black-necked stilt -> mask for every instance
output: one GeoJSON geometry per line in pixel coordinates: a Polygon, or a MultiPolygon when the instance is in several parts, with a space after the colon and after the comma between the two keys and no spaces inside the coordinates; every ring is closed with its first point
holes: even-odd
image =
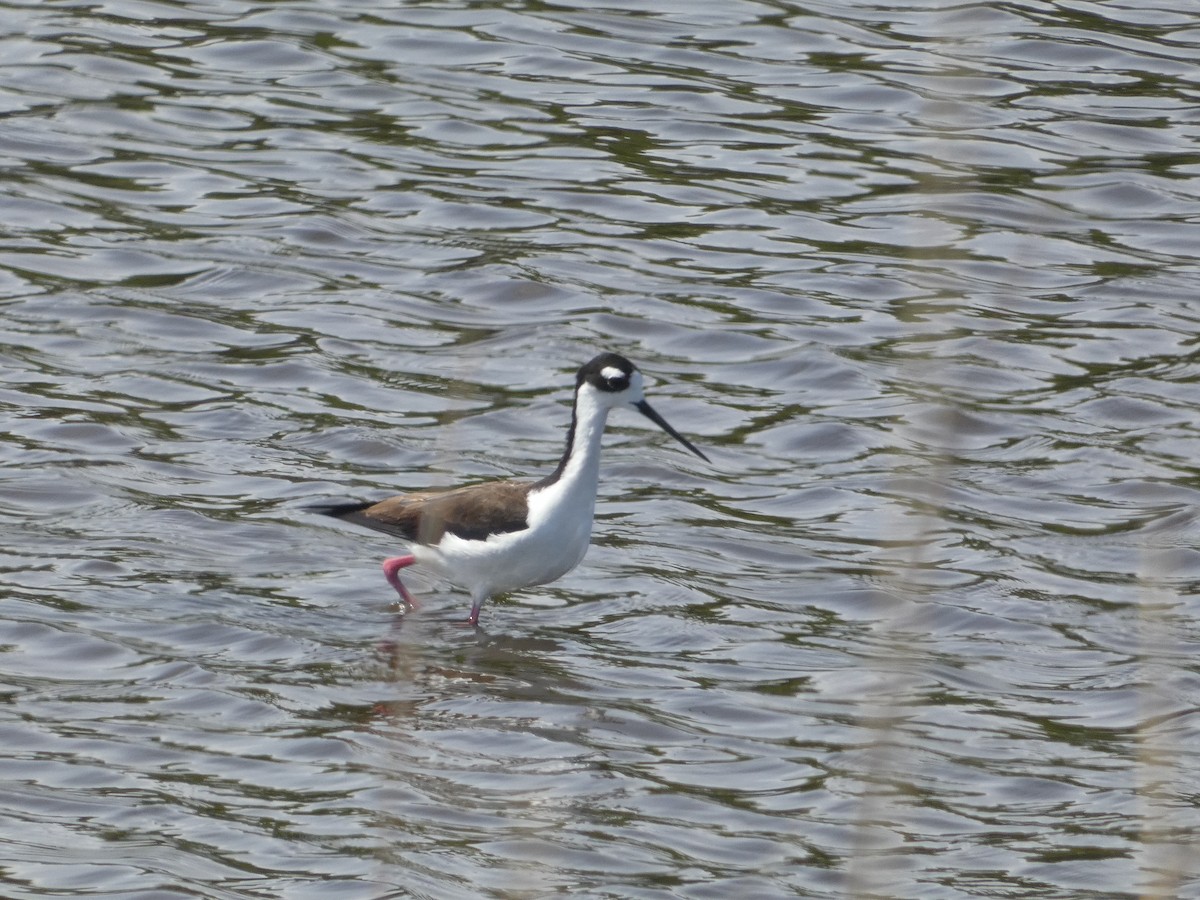
{"type": "Polygon", "coordinates": [[[666,422],[644,399],[642,374],[630,361],[615,353],[602,353],[580,368],[577,374],[572,418],[564,452],[555,470],[536,482],[488,482],[449,490],[398,495],[378,502],[357,502],[315,506],[309,509],[406,539],[410,553],[383,561],[385,577],[409,609],[417,603],[399,579],[400,570],[417,562],[471,593],[472,607],[466,624],[477,625],[482,603],[493,595],[554,581],[575,567],[584,556],[590,540],[598,482],[601,439],[610,409],[632,406],[706,462],[708,458],[666,422]]]}

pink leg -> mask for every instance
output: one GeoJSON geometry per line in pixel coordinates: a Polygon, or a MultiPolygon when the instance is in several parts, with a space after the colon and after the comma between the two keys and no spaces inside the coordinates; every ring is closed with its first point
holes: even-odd
{"type": "Polygon", "coordinates": [[[481,607],[486,597],[473,602],[472,608],[467,620],[464,624],[468,626],[478,626],[478,623],[481,607]]]}
{"type": "Polygon", "coordinates": [[[416,558],[411,555],[388,558],[383,562],[382,567],[386,578],[389,583],[397,592],[409,610],[418,608],[418,603],[401,582],[398,574],[400,570],[414,563],[416,558]]]}

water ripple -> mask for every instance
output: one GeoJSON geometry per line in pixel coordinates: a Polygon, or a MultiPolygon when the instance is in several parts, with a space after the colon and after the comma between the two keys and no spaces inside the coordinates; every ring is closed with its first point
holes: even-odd
{"type": "Polygon", "coordinates": [[[757,2],[485,7],[116,2],[90,8],[5,5],[0,263],[4,624],[0,641],[4,896],[698,896],[1170,897],[1195,894],[1200,875],[1193,861],[1197,648],[1196,201],[1194,14],[1181,4],[891,6],[757,2]],[[459,628],[465,598],[417,576],[423,611],[398,618],[375,566],[388,544],[314,521],[298,509],[306,500],[545,472],[559,455],[573,369],[600,346],[625,351],[646,369],[657,407],[714,458],[706,467],[622,414],[610,424],[594,544],[584,564],[559,582],[491,604],[481,633],[459,628]]]}

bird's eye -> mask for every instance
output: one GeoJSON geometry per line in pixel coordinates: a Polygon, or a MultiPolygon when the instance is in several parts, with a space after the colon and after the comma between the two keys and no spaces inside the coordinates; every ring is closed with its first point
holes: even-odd
{"type": "Polygon", "coordinates": [[[614,367],[607,367],[600,372],[606,389],[613,392],[621,391],[627,388],[629,384],[629,377],[625,372],[618,368],[614,367]]]}

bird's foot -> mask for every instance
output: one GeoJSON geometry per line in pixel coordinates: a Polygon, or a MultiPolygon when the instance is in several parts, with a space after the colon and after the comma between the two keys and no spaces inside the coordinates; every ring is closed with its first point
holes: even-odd
{"type": "Polygon", "coordinates": [[[388,558],[383,562],[382,567],[386,578],[389,583],[396,591],[408,610],[416,610],[419,605],[414,597],[405,587],[401,581],[398,574],[400,570],[414,563],[416,558],[411,555],[388,558]]]}

